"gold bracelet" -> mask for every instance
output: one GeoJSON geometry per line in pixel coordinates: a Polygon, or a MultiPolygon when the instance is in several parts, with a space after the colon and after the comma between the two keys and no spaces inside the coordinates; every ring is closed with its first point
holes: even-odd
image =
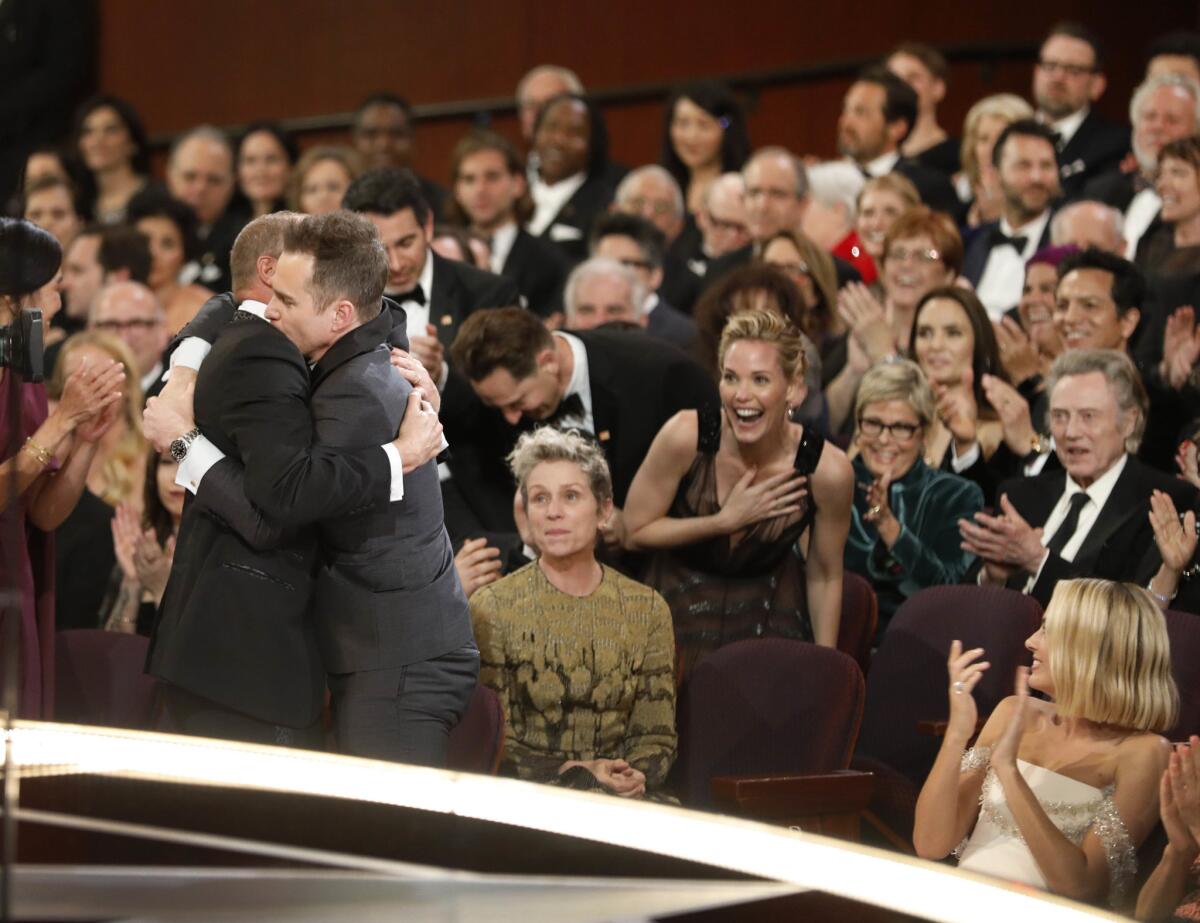
{"type": "Polygon", "coordinates": [[[35,458],[43,469],[47,467],[53,459],[52,453],[42,446],[35,442],[32,437],[28,437],[25,442],[23,448],[29,451],[35,458]]]}

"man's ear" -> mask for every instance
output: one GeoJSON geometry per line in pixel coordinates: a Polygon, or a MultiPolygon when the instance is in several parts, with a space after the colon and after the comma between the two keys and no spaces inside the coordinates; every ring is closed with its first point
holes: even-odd
{"type": "Polygon", "coordinates": [[[270,287],[272,283],[275,269],[277,262],[277,258],[269,255],[260,255],[256,261],[256,271],[259,281],[265,286],[270,287]]]}
{"type": "Polygon", "coordinates": [[[1094,103],[1103,95],[1107,84],[1106,76],[1102,73],[1095,73],[1090,77],[1088,93],[1090,101],[1094,103]]]}
{"type": "Polygon", "coordinates": [[[548,370],[552,369],[557,372],[558,359],[556,351],[552,345],[543,349],[536,355],[536,364],[539,370],[548,370]]]}
{"type": "Polygon", "coordinates": [[[886,124],[885,129],[886,133],[898,149],[904,137],[910,133],[911,127],[904,119],[896,119],[895,121],[886,124]]]}
{"type": "Polygon", "coordinates": [[[422,229],[427,243],[431,243],[434,238],[434,215],[432,209],[430,209],[422,229]]]}
{"type": "Polygon", "coordinates": [[[1140,310],[1137,308],[1129,308],[1118,320],[1118,325],[1122,335],[1123,340],[1127,343],[1132,336],[1137,326],[1140,319],[1140,310]]]}
{"type": "Polygon", "coordinates": [[[131,281],[131,271],[127,268],[117,268],[107,272],[104,277],[103,284],[106,286],[121,282],[131,281]]]}
{"type": "Polygon", "coordinates": [[[335,330],[344,330],[354,325],[357,320],[357,311],[353,303],[346,299],[340,299],[330,308],[334,313],[332,319],[335,330]]]}

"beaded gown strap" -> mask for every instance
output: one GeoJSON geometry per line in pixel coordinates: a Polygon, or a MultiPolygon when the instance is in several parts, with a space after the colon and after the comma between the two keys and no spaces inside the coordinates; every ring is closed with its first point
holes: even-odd
{"type": "Polygon", "coordinates": [[[797,472],[804,475],[811,475],[818,465],[825,442],[824,437],[807,426],[804,429],[795,457],[794,467],[797,472]]]}
{"type": "Polygon", "coordinates": [[[986,746],[981,747],[972,747],[966,750],[963,754],[960,765],[960,772],[967,772],[976,770],[990,765],[991,748],[986,746]]]}
{"type": "Polygon", "coordinates": [[[1091,827],[1103,846],[1109,870],[1109,888],[1108,899],[1110,906],[1116,908],[1124,905],[1137,871],[1136,850],[1113,799],[1113,785],[1104,789],[1104,797],[1091,827]]]}
{"type": "Polygon", "coordinates": [[[698,453],[709,455],[715,454],[720,445],[722,418],[722,413],[721,409],[706,402],[697,408],[698,422],[698,442],[697,447],[698,453]]]}

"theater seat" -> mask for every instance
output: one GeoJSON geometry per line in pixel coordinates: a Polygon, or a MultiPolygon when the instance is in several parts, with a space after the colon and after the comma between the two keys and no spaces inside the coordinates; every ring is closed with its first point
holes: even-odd
{"type": "Polygon", "coordinates": [[[144,636],[88,629],[60,631],[56,636],[56,695],[55,720],[67,723],[98,725],[147,730],[151,724],[154,699],[155,681],[144,673],[148,642],[144,636]]]}
{"type": "Polygon", "coordinates": [[[878,601],[869,581],[860,575],[844,570],[843,577],[842,600],[837,649],[853,657],[858,664],[864,676],[868,673],[872,647],[878,624],[878,601]]]}
{"type": "Polygon", "coordinates": [[[1175,727],[1166,736],[1173,741],[1184,741],[1192,734],[1200,734],[1200,616],[1186,612],[1170,610],[1165,615],[1170,644],[1173,673],[1179,690],[1180,700],[1179,717],[1175,727]]]}
{"type": "Polygon", "coordinates": [[[476,686],[463,718],[449,734],[447,758],[447,769],[493,775],[497,772],[503,751],[505,732],[505,719],[497,694],[490,688],[481,684],[476,686]]]}

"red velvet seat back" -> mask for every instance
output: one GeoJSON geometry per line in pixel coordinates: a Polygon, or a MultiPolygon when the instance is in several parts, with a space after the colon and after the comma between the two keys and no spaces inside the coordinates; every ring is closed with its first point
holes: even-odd
{"type": "Polygon", "coordinates": [[[55,721],[139,729],[150,729],[154,704],[155,680],[144,673],[149,639],[139,635],[85,629],[58,632],[56,638],[56,694],[55,721]]]}
{"type": "Polygon", "coordinates": [[[447,769],[493,775],[497,771],[502,753],[505,731],[505,719],[497,694],[491,688],[480,684],[475,689],[464,716],[456,727],[450,732],[447,753],[447,769]]]}
{"type": "Polygon", "coordinates": [[[1178,611],[1167,611],[1165,615],[1170,642],[1173,673],[1179,690],[1180,700],[1179,718],[1175,728],[1166,736],[1173,741],[1182,741],[1192,734],[1200,734],[1200,615],[1178,611]]]}
{"type": "Polygon", "coordinates": [[[837,648],[855,659],[864,675],[868,673],[872,646],[878,623],[878,601],[869,581],[860,575],[844,570],[841,611],[837,648]]]}

